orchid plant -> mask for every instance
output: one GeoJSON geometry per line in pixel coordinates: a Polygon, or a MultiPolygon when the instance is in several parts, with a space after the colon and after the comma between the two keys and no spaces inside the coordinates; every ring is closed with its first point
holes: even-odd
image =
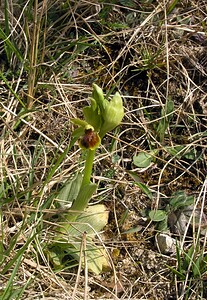
{"type": "Polygon", "coordinates": [[[102,248],[97,248],[92,240],[98,231],[102,230],[107,223],[108,217],[108,213],[103,205],[93,206],[88,208],[88,204],[93,194],[97,190],[97,185],[91,182],[92,169],[96,150],[100,145],[105,134],[121,124],[124,114],[123,102],[120,95],[117,91],[110,101],[105,98],[102,89],[97,85],[93,83],[93,91],[89,106],[83,108],[83,113],[84,119],[77,118],[70,120],[79,127],[73,131],[73,140],[79,140],[79,145],[82,150],[86,152],[85,166],[82,174],[79,174],[60,191],[58,198],[66,203],[65,208],[70,203],[70,208],[61,216],[56,229],[56,234],[53,242],[48,251],[49,257],[53,264],[61,268],[63,259],[66,254],[73,257],[77,261],[83,261],[79,254],[81,249],[81,233],[85,232],[89,236],[87,245],[92,250],[87,252],[87,257],[89,265],[88,268],[95,273],[99,274],[104,267],[108,267],[109,264],[102,248]],[[74,238],[70,239],[71,235],[74,238]]]}

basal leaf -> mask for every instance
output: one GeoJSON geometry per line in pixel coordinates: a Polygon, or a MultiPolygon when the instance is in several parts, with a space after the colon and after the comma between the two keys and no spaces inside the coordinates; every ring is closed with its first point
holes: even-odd
{"type": "Polygon", "coordinates": [[[66,263],[71,264],[70,260],[66,260],[67,256],[74,258],[72,261],[74,266],[74,260],[78,262],[81,260],[84,267],[84,255],[88,265],[88,269],[92,272],[96,274],[100,274],[104,269],[109,269],[110,265],[105,251],[103,247],[96,245],[93,240],[97,233],[101,231],[108,222],[108,212],[103,204],[99,204],[87,208],[86,210],[77,217],[76,222],[69,224],[66,220],[66,224],[62,223],[63,227],[67,227],[67,234],[63,236],[63,231],[62,229],[61,239],[55,241],[53,245],[49,250],[49,256],[52,261],[53,265],[57,267],[62,266],[66,263]],[[87,239],[86,240],[86,249],[82,253],[82,257],[80,257],[81,249],[83,250],[83,238],[87,239]]]}
{"type": "Polygon", "coordinates": [[[140,182],[136,182],[136,186],[137,184],[141,190],[150,198],[148,199],[152,199],[153,198],[152,193],[148,187],[144,184],[140,182]]]}
{"type": "Polygon", "coordinates": [[[148,187],[143,183],[139,181],[141,180],[141,179],[136,173],[132,171],[128,171],[129,175],[134,179],[136,185],[139,186],[140,189],[151,199],[152,199],[152,194],[148,187]]]}
{"type": "Polygon", "coordinates": [[[166,219],[167,215],[165,211],[161,210],[153,210],[149,212],[149,216],[152,221],[157,222],[164,221],[162,220],[166,219]]]}
{"type": "Polygon", "coordinates": [[[174,193],[171,200],[170,201],[170,205],[173,206],[174,209],[183,208],[193,204],[194,202],[194,196],[192,195],[185,195],[187,194],[183,191],[178,191],[174,193]]]}
{"type": "Polygon", "coordinates": [[[90,206],[82,213],[77,217],[76,222],[77,223],[72,226],[71,226],[67,233],[71,235],[72,236],[76,236],[81,234],[84,232],[86,232],[88,236],[93,237],[105,227],[108,222],[108,215],[109,213],[106,208],[105,205],[101,204],[97,204],[97,205],[90,206]]]}
{"type": "Polygon", "coordinates": [[[60,206],[64,208],[67,205],[72,203],[77,197],[81,186],[82,180],[82,176],[79,172],[74,178],[66,182],[65,186],[61,189],[57,196],[57,198],[59,201],[60,206]]]}
{"type": "Polygon", "coordinates": [[[133,157],[133,162],[137,167],[141,168],[145,168],[149,166],[151,164],[153,156],[152,158],[152,155],[150,153],[140,152],[138,155],[133,157]]]}

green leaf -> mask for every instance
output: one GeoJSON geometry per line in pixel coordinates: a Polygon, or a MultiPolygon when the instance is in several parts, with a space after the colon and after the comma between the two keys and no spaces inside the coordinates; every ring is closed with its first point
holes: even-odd
{"type": "Polygon", "coordinates": [[[113,156],[112,154],[112,163],[115,164],[116,163],[120,160],[120,156],[118,154],[114,154],[113,156]]]}
{"type": "MultiPolygon", "coordinates": [[[[105,205],[99,204],[87,208],[85,212],[78,217],[76,221],[77,222],[73,227],[71,226],[69,231],[69,235],[76,238],[86,231],[86,238],[87,236],[86,245],[86,251],[85,253],[88,265],[88,269],[94,273],[99,275],[106,267],[106,269],[110,267],[104,248],[95,245],[92,241],[96,234],[100,232],[104,228],[108,222],[108,216],[109,212],[106,209],[105,205]]],[[[78,246],[75,242],[75,246],[77,250],[80,250],[80,243],[78,246]]],[[[76,257],[77,251],[74,257],[76,257]]]]}
{"type": "Polygon", "coordinates": [[[175,269],[171,269],[178,277],[180,280],[184,280],[186,275],[186,271],[183,267],[183,262],[181,256],[181,250],[177,241],[176,239],[176,250],[177,266],[177,270],[175,269]]]}
{"type": "Polygon", "coordinates": [[[120,233],[122,234],[129,234],[139,232],[144,228],[141,226],[136,226],[138,227],[133,227],[123,232],[120,233]]]}
{"type": "MultiPolygon", "coordinates": [[[[67,226],[67,233],[64,239],[64,234],[61,241],[55,241],[48,251],[49,257],[53,264],[57,268],[64,267],[63,263],[66,259],[67,255],[73,258],[72,262],[74,266],[74,260],[79,262],[80,258],[84,266],[84,256],[80,257],[81,250],[83,246],[83,238],[86,238],[86,250],[84,254],[86,258],[89,270],[96,274],[100,274],[104,269],[111,268],[105,251],[103,247],[96,245],[93,240],[97,233],[101,231],[108,222],[108,212],[103,204],[99,204],[87,208],[83,213],[78,216],[74,224],[68,224],[66,219],[66,224],[62,223],[62,226],[67,226]]],[[[66,263],[71,264],[69,259],[66,263]]]]}
{"type": "Polygon", "coordinates": [[[171,12],[172,12],[177,4],[177,3],[181,2],[178,0],[174,0],[168,3],[170,4],[167,6],[167,12],[166,12],[168,16],[171,12]]]}
{"type": "MultiPolygon", "coordinates": [[[[69,210],[60,216],[60,225],[56,230],[58,233],[55,238],[55,240],[62,240],[62,239],[64,235],[68,235],[68,231],[69,231],[71,226],[71,222],[75,222],[76,220],[79,216],[84,210],[87,206],[89,201],[91,198],[97,187],[97,185],[92,183],[90,183],[79,189],[79,193],[78,191],[77,196],[73,202],[73,203],[69,210]]],[[[72,196],[77,193],[73,190],[74,192],[72,196]]],[[[79,186],[79,183],[77,183],[77,186],[79,186]]],[[[69,200],[71,196],[69,194],[69,200]]]]}
{"type": "Polygon", "coordinates": [[[88,267],[88,270],[92,272],[97,275],[98,275],[103,271],[109,269],[110,269],[110,265],[108,261],[106,252],[105,252],[104,248],[99,247],[94,243],[90,241],[86,241],[86,249],[83,254],[81,258],[80,259],[80,252],[82,243],[74,243],[75,247],[71,247],[67,249],[64,250],[67,251],[67,254],[74,258],[77,262],[81,259],[82,265],[84,268],[84,261],[86,259],[88,267]],[[85,259],[84,258],[85,255],[85,259]]]}
{"type": "Polygon", "coordinates": [[[82,180],[82,174],[78,173],[74,178],[66,182],[66,183],[62,189],[60,191],[57,196],[57,198],[61,207],[63,207],[63,208],[70,203],[72,204],[72,203],[77,197],[81,186],[82,180]]]}
{"type": "Polygon", "coordinates": [[[132,8],[136,8],[136,6],[135,1],[131,0],[120,0],[120,3],[124,6],[126,6],[132,8]]]}
{"type": "Polygon", "coordinates": [[[141,168],[145,168],[149,166],[150,166],[151,163],[153,159],[153,157],[151,153],[142,152],[141,151],[138,155],[133,157],[133,162],[137,167],[141,168]]]}
{"type": "Polygon", "coordinates": [[[165,149],[169,154],[178,158],[181,158],[183,153],[183,149],[186,147],[182,145],[176,145],[178,146],[166,147],[165,149]]]}
{"type": "Polygon", "coordinates": [[[152,197],[152,192],[150,190],[144,183],[140,182],[141,179],[140,178],[136,173],[132,171],[128,171],[128,173],[134,180],[136,185],[140,187],[139,188],[150,198],[148,199],[152,199],[153,195],[152,197]]]}
{"type": "Polygon", "coordinates": [[[186,275],[181,272],[180,272],[174,268],[168,265],[166,266],[181,280],[185,280],[186,276],[186,275]]]}
{"type": "Polygon", "coordinates": [[[149,216],[151,220],[155,222],[159,222],[165,220],[167,216],[166,212],[162,210],[152,210],[149,212],[149,216]]]}
{"type": "Polygon", "coordinates": [[[194,278],[201,278],[202,267],[200,266],[202,266],[203,258],[201,254],[200,254],[198,258],[197,258],[195,263],[193,262],[192,266],[192,270],[194,278]]]}
{"type": "Polygon", "coordinates": [[[185,271],[187,271],[190,263],[193,261],[194,253],[194,245],[190,247],[187,253],[184,253],[183,265],[182,266],[185,271]]]}
{"type": "Polygon", "coordinates": [[[186,145],[175,145],[177,146],[167,147],[164,149],[171,155],[179,159],[179,158],[184,157],[187,159],[191,160],[195,160],[196,156],[196,150],[194,149],[190,149],[186,151],[186,145]]]}
{"type": "Polygon", "coordinates": [[[144,184],[140,182],[135,182],[136,185],[139,186],[139,187],[149,198],[150,199],[152,200],[153,196],[152,193],[148,187],[144,184]]]}
{"type": "Polygon", "coordinates": [[[192,195],[188,196],[184,191],[178,191],[174,193],[171,200],[170,199],[170,204],[174,209],[183,208],[193,204],[194,202],[194,196],[192,195]]]}
{"type": "Polygon", "coordinates": [[[174,102],[170,99],[168,99],[161,111],[161,117],[162,117],[160,121],[159,122],[157,129],[157,134],[158,132],[160,142],[163,142],[165,134],[166,131],[169,125],[170,121],[171,120],[174,109],[174,102]]]}
{"type": "Polygon", "coordinates": [[[10,58],[10,53],[15,53],[16,56],[22,63],[23,59],[23,58],[19,50],[15,44],[16,43],[12,42],[9,36],[5,34],[1,27],[0,28],[0,39],[2,39],[4,43],[5,47],[5,49],[7,56],[8,61],[10,58]]]}
{"type": "Polygon", "coordinates": [[[174,102],[169,98],[166,103],[165,106],[163,114],[163,116],[167,116],[166,117],[169,122],[172,117],[172,114],[174,110],[174,102]]]}
{"type": "Polygon", "coordinates": [[[122,226],[127,218],[129,213],[129,209],[126,209],[122,215],[121,216],[118,222],[118,225],[121,226],[122,226]]]}
{"type": "Polygon", "coordinates": [[[68,233],[69,234],[73,236],[77,236],[81,234],[79,233],[87,232],[87,236],[94,237],[96,233],[97,232],[101,231],[108,221],[108,215],[109,213],[106,208],[105,205],[101,204],[97,204],[97,205],[90,206],[82,213],[78,216],[76,220],[77,225],[76,223],[74,226],[70,226],[68,233]]]}
{"type": "MultiPolygon", "coordinates": [[[[14,96],[19,102],[23,108],[27,108],[26,107],[24,103],[21,98],[15,91],[7,80],[3,73],[0,71],[0,77],[4,82],[8,88],[14,96]]],[[[0,37],[1,39],[1,35],[0,33],[0,37]]],[[[1,27],[0,30],[1,32],[1,27]]]]}
{"type": "Polygon", "coordinates": [[[158,223],[156,229],[161,232],[166,231],[168,228],[168,217],[166,212],[166,218],[159,222],[158,223]]]}

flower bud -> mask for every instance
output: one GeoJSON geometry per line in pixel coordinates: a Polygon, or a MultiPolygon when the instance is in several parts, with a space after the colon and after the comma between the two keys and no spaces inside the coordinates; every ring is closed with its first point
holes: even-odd
{"type": "Polygon", "coordinates": [[[100,135],[103,136],[109,131],[113,130],[114,128],[120,124],[122,120],[124,115],[124,111],[122,99],[119,93],[117,91],[109,103],[107,100],[104,111],[102,114],[103,119],[104,121],[102,126],[100,135]]]}
{"type": "Polygon", "coordinates": [[[104,112],[105,108],[106,105],[108,101],[104,98],[103,92],[101,88],[98,85],[94,84],[93,83],[93,87],[92,98],[95,99],[96,102],[99,108],[101,115],[104,112]]]}

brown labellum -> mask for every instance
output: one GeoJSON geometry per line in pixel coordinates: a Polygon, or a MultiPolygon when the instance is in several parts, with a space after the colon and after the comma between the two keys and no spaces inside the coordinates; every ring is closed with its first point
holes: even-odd
{"type": "Polygon", "coordinates": [[[85,134],[80,141],[80,145],[82,148],[89,149],[93,150],[94,149],[98,147],[100,143],[100,139],[99,135],[90,128],[85,130],[85,134]]]}

